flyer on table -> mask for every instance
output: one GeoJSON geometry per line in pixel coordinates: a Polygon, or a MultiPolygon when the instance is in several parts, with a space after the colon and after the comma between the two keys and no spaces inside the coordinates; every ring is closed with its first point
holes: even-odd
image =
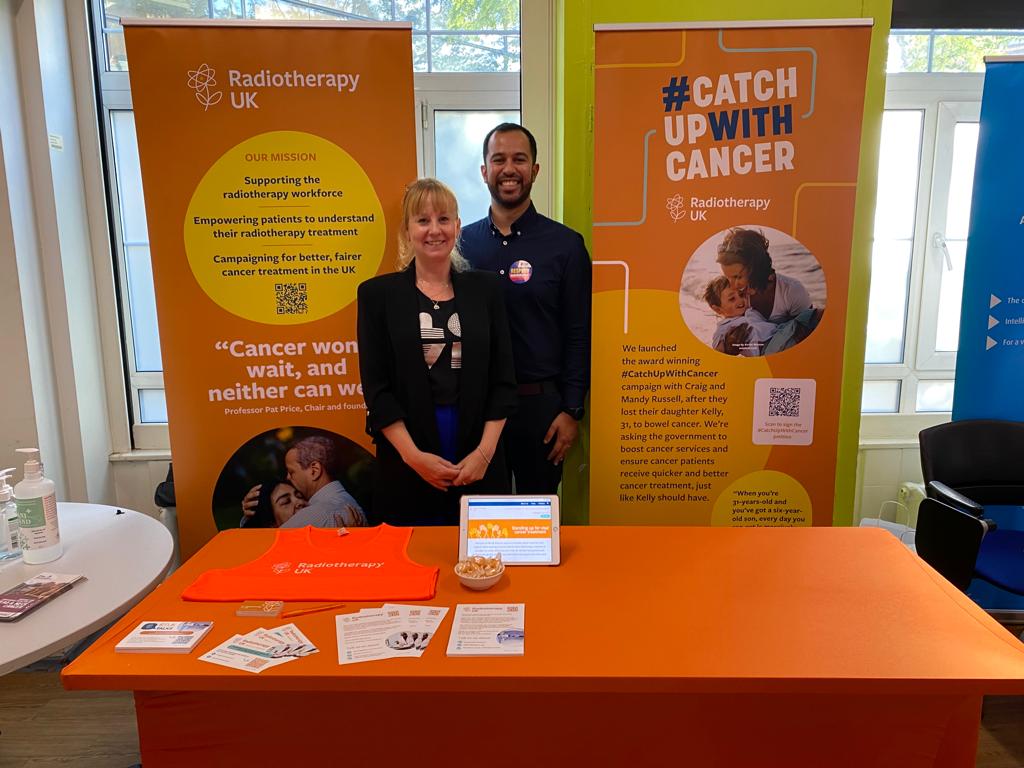
{"type": "Polygon", "coordinates": [[[772,28],[724,25],[718,28],[600,29],[596,32],[594,202],[593,213],[594,287],[592,396],[591,497],[602,501],[591,509],[590,522],[745,526],[829,525],[832,519],[842,365],[861,128],[870,27],[857,22],[844,26],[796,22],[772,28]]]}
{"type": "Polygon", "coordinates": [[[330,502],[335,524],[359,525],[368,511],[372,456],[359,377],[355,325],[357,284],[377,273],[394,269],[397,218],[404,187],[416,174],[410,25],[164,24],[157,20],[126,24],[125,32],[146,212],[126,223],[125,239],[150,243],[128,255],[130,263],[153,272],[183,555],[189,556],[218,530],[240,526],[243,499],[257,486],[267,486],[249,526],[270,527],[301,521],[302,508],[320,488],[285,485],[287,451],[303,442],[329,465],[332,488],[318,504],[330,502]]]}
{"type": "Polygon", "coordinates": [[[525,604],[457,604],[446,654],[450,656],[519,656],[525,653],[525,604]]]}

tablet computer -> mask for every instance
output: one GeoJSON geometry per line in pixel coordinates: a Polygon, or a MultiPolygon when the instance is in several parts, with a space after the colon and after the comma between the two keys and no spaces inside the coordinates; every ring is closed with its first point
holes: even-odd
{"type": "Polygon", "coordinates": [[[500,552],[505,565],[558,565],[560,558],[559,531],[559,498],[555,495],[466,495],[461,498],[460,523],[460,560],[479,555],[491,557],[500,552]]]}

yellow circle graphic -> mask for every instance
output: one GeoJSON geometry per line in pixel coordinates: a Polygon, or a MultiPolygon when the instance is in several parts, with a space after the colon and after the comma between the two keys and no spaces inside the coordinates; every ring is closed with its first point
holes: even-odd
{"type": "Polygon", "coordinates": [[[715,500],[712,513],[712,525],[730,527],[785,527],[810,526],[812,521],[812,507],[809,494],[797,480],[789,475],[775,470],[759,470],[747,474],[728,485],[715,500]]]}
{"type": "Polygon", "coordinates": [[[381,203],[365,171],[344,149],[321,137],[298,131],[273,131],[253,137],[227,150],[206,173],[190,201],[184,225],[184,241],[187,260],[200,286],[218,305],[237,316],[257,322],[279,325],[299,324],[327,317],[354,301],[359,283],[377,273],[386,243],[386,226],[381,203]]]}

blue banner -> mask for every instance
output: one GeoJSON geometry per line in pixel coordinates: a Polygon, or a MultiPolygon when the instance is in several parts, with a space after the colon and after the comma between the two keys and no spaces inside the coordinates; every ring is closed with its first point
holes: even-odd
{"type": "MultiPolygon", "coordinates": [[[[1024,122],[1024,58],[1011,60],[987,61],[967,249],[953,410],[953,420],[988,418],[1024,422],[1024,143],[1021,139],[1024,122]]],[[[987,611],[1024,613],[1024,599],[977,578],[972,581],[967,594],[987,611]]],[[[994,520],[1003,531],[1024,529],[1024,507],[985,506],[985,516],[994,520]]]]}
{"type": "Polygon", "coordinates": [[[987,61],[967,249],[953,409],[953,420],[981,418],[1024,421],[1024,140],[1024,59],[987,61]]]}

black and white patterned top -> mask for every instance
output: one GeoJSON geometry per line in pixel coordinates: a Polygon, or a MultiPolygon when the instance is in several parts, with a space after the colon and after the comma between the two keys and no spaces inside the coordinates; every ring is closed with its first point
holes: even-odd
{"type": "Polygon", "coordinates": [[[459,317],[454,299],[435,302],[418,290],[420,336],[434,403],[438,405],[452,405],[457,403],[459,390],[459,373],[461,368],[462,350],[461,339],[462,335],[459,317]],[[435,303],[440,308],[434,309],[435,303]]]}

